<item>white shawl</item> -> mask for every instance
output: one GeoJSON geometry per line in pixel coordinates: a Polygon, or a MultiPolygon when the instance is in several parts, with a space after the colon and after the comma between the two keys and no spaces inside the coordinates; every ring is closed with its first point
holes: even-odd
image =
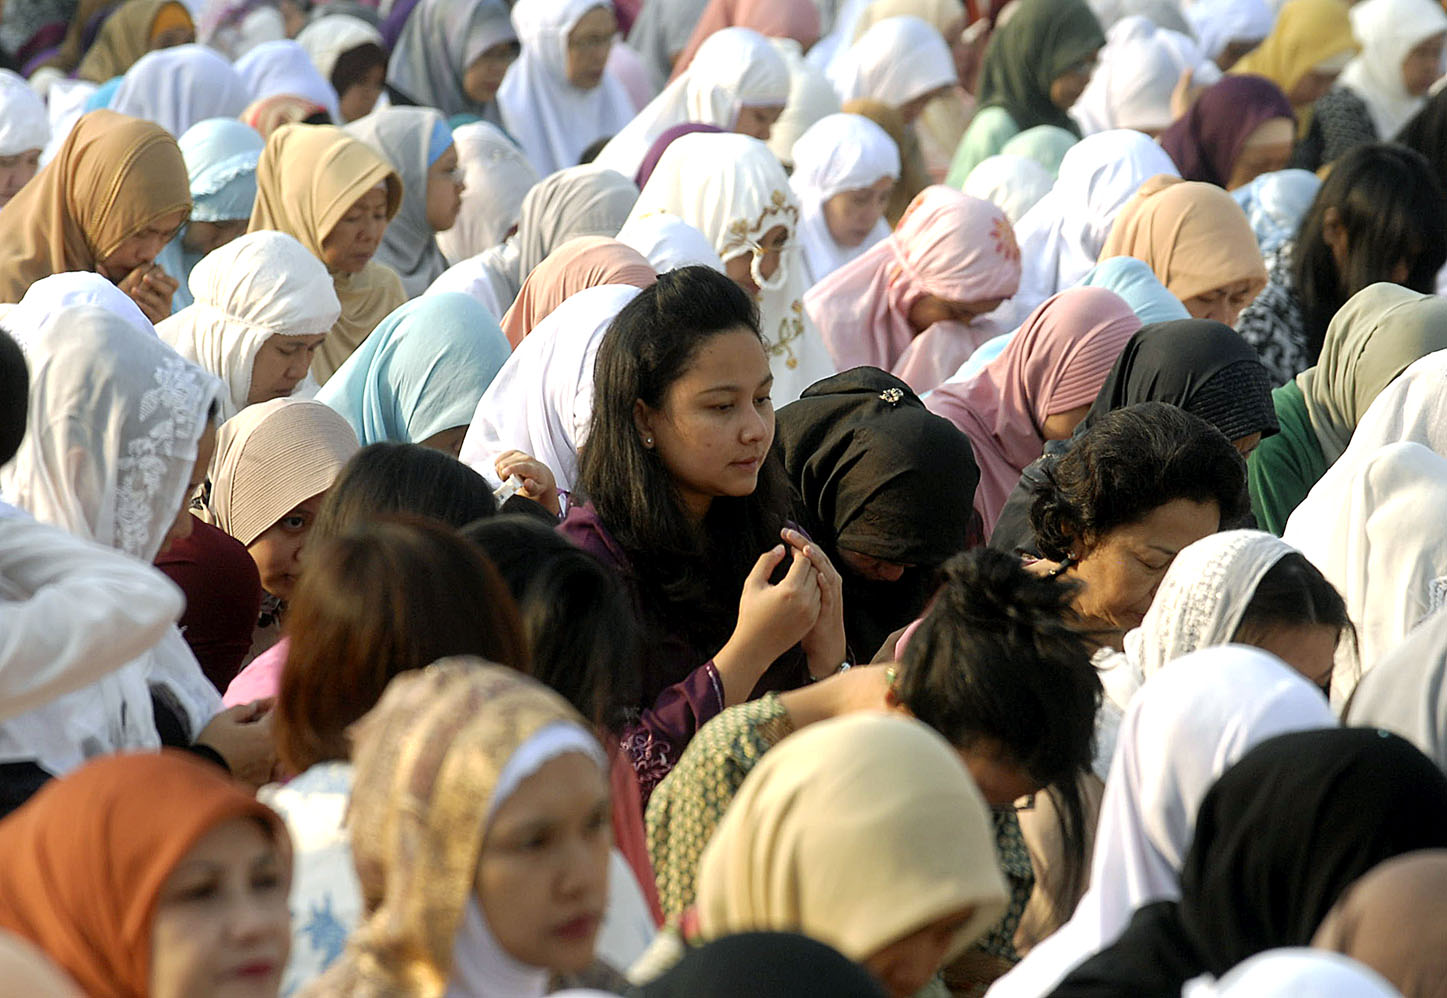
{"type": "Polygon", "coordinates": [[[314,336],[328,332],[340,314],[340,305],[324,264],[293,237],[277,231],[262,230],[244,235],[210,253],[194,267],[188,281],[195,303],[159,323],[155,332],[185,359],[223,380],[228,390],[220,396],[222,420],[230,419],[248,405],[255,359],[263,344],[273,336],[314,336]]]}
{"type": "Polygon", "coordinates": [[[238,118],[253,100],[249,86],[224,58],[206,45],[190,44],[147,53],[126,72],[109,106],[116,112],[155,122],[179,139],[193,125],[211,118],[238,118]]]}
{"type": "Polygon", "coordinates": [[[1447,771],[1447,611],[1438,610],[1416,627],[1401,645],[1386,656],[1362,679],[1353,696],[1344,723],[1355,726],[1374,726],[1387,729],[1409,740],[1440,767],[1447,771]]]}
{"type": "Polygon", "coordinates": [[[1193,835],[1197,810],[1207,792],[1222,773],[1259,742],[1287,732],[1333,727],[1336,721],[1319,690],[1273,656],[1254,648],[1233,645],[1196,651],[1150,681],[1128,710],[1102,802],[1088,889],[1069,922],[1043,942],[987,992],[989,998],[1039,998],[1050,993],[1075,967],[1116,941],[1136,908],[1150,902],[1180,898],[1179,874],[1193,835]]]}
{"type": "Polygon", "coordinates": [[[497,97],[505,129],[517,140],[541,176],[578,164],[582,152],[597,139],[615,135],[634,117],[634,108],[622,83],[605,70],[601,83],[589,91],[575,88],[566,78],[568,35],[581,18],[595,8],[604,5],[604,0],[518,0],[512,11],[512,21],[522,45],[522,54],[507,72],[497,97]]]}
{"type": "Polygon", "coordinates": [[[810,385],[837,372],[817,329],[802,306],[807,283],[797,247],[799,207],[782,166],[764,143],[747,136],[736,134],[696,133],[682,136],[668,147],[629,216],[629,221],[658,213],[672,214],[705,233],[723,262],[753,252],[752,247],[776,226],[786,227],[790,238],[770,287],[758,295],[762,332],[775,380],[772,394],[777,407],[794,400],[810,385]]]}
{"type": "Polygon", "coordinates": [[[436,242],[450,264],[456,264],[503,242],[520,221],[524,198],[540,179],[535,169],[512,140],[493,124],[481,120],[455,129],[453,135],[465,186],[458,219],[452,228],[436,234],[436,242]]]}
{"type": "Polygon", "coordinates": [[[897,180],[900,174],[899,148],[882,128],[869,119],[859,115],[840,113],[823,118],[804,133],[793,148],[794,170],[789,181],[800,202],[801,212],[799,230],[806,280],[812,286],[889,235],[889,226],[882,217],[864,242],[854,247],[840,246],[829,232],[823,205],[834,195],[870,187],[885,177],[897,180]]]}
{"type": "Polygon", "coordinates": [[[15,156],[33,149],[44,150],[50,140],[51,130],[46,106],[38,94],[17,74],[9,70],[0,70],[0,156],[15,156]]]}
{"type": "Polygon", "coordinates": [[[594,360],[602,338],[618,312],[641,291],[631,286],[604,285],[578,292],[553,311],[517,346],[481,398],[461,448],[460,459],[497,487],[501,484],[495,468],[496,458],[508,450],[521,450],[539,460],[553,472],[560,490],[571,493],[578,479],[578,450],[585,440],[591,417],[594,360]]]}
{"type": "Polygon", "coordinates": [[[860,98],[874,99],[896,108],[927,94],[959,83],[950,48],[933,25],[915,16],[902,16],[881,20],[864,33],[829,70],[827,75],[842,103],[860,98]]]}
{"type": "MultiPolygon", "coordinates": [[[[182,505],[210,408],[220,389],[216,380],[182,359],[159,340],[103,309],[80,305],[56,313],[37,325],[22,307],[7,316],[7,326],[24,350],[31,372],[30,429],[13,461],[0,470],[0,492],[40,520],[148,563],[154,559],[182,505]]],[[[220,708],[220,699],[174,626],[151,651],[94,683],[0,725],[0,762],[32,760],[49,773],[63,775],[93,755],[158,746],[149,688],[162,687],[180,708],[192,738],[220,708]]]]}
{"type": "Polygon", "coordinates": [[[753,106],[785,106],[790,91],[790,75],[784,59],[762,34],[747,28],[730,26],[713,34],[700,46],[691,64],[604,147],[594,163],[634,178],[655,141],[668,129],[686,122],[711,125],[727,131],[733,129],[743,108],[753,106]]]}

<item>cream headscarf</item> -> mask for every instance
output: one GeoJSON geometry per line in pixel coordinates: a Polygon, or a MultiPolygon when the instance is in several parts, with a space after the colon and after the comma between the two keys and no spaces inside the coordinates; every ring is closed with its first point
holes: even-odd
{"type": "Polygon", "coordinates": [[[602,752],[581,717],[557,694],[509,668],[470,658],[451,658],[393,679],[377,706],[354,726],[354,779],[348,812],[348,827],[367,916],[336,963],[301,995],[379,998],[406,995],[440,996],[466,976],[466,994],[543,994],[548,976],[507,956],[488,931],[475,896],[476,874],[490,820],[501,803],[544,763],[564,753],[580,752],[604,768],[602,752]],[[458,941],[477,938],[480,929],[489,951],[464,966],[453,959],[458,941]]]}
{"type": "Polygon", "coordinates": [[[247,546],[300,503],[329,489],[347,461],[359,448],[355,434],[345,419],[329,407],[313,400],[285,398],[250,406],[221,426],[210,472],[206,507],[199,511],[202,518],[247,546]]]}
{"type": "Polygon", "coordinates": [[[857,963],[939,919],[971,906],[975,913],[953,938],[943,962],[954,959],[995,922],[1005,908],[1006,887],[996,859],[989,811],[956,753],[940,736],[916,721],[866,711],[810,725],[769,751],[744,781],[704,852],[699,869],[697,909],[702,936],[709,940],[744,931],[796,931],[830,945],[857,963]]]}
{"type": "Polygon", "coordinates": [[[722,261],[755,252],[753,248],[775,226],[784,226],[789,239],[774,277],[758,296],[762,332],[774,376],[773,399],[780,406],[794,400],[810,385],[837,372],[821,338],[803,307],[803,295],[807,288],[798,251],[799,206],[782,166],[764,143],[741,134],[695,133],[679,137],[665,151],[629,217],[629,221],[657,213],[670,213],[703,232],[712,242],[722,261]]]}
{"type": "Polygon", "coordinates": [[[1231,195],[1215,184],[1186,181],[1166,174],[1147,180],[1119,212],[1099,259],[1128,255],[1147,263],[1164,286],[1182,302],[1245,280],[1250,281],[1249,298],[1253,300],[1266,284],[1267,272],[1247,216],[1231,195]]]}
{"type": "Polygon", "coordinates": [[[54,157],[0,212],[0,302],[18,302],[32,283],[49,275],[72,271],[91,271],[133,235],[159,219],[181,210],[189,214],[192,204],[186,165],[175,139],[160,126],[99,109],[81,117],[54,157]]]}
{"type": "Polygon", "coordinates": [[[1295,377],[1327,465],[1336,461],[1345,451],[1359,422],[1378,395],[1417,359],[1447,347],[1447,302],[1439,297],[1421,294],[1395,284],[1379,283],[1367,287],[1349,299],[1330,322],[1318,364],[1295,377]]]}
{"type": "Polygon", "coordinates": [[[265,342],[274,336],[313,336],[329,331],[340,316],[340,306],[323,264],[295,239],[283,233],[265,230],[244,235],[207,255],[192,270],[189,281],[195,303],[157,325],[156,333],[182,356],[222,379],[229,390],[222,397],[222,420],[230,419],[248,405],[255,359],[265,342]]]}
{"type": "MultiPolygon", "coordinates": [[[[388,221],[396,215],[402,199],[402,183],[390,164],[364,143],[336,127],[299,125],[283,126],[271,134],[257,167],[258,192],[249,230],[275,229],[294,237],[320,260],[324,259],[322,243],[355,202],[378,184],[386,185],[388,221]]],[[[407,299],[397,273],[373,260],[358,274],[332,274],[334,290],[342,308],[340,316],[313,362],[312,373],[323,384],[384,317],[407,299]]]]}

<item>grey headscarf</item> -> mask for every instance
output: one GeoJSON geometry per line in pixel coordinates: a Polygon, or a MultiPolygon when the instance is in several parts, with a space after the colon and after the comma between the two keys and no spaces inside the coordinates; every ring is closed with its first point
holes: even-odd
{"type": "Polygon", "coordinates": [[[480,106],[469,98],[462,87],[466,68],[491,46],[518,39],[510,19],[509,6],[502,0],[422,0],[406,22],[390,59],[387,76],[389,84],[420,106],[435,107],[448,117],[460,114],[474,114],[500,125],[500,116],[495,102],[480,106]]]}

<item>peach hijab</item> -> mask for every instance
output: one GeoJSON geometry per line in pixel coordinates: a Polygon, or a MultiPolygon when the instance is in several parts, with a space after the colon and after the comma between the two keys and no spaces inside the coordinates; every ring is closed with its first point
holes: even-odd
{"type": "Polygon", "coordinates": [[[651,264],[637,251],[612,238],[597,236],[583,236],[568,240],[552,253],[528,275],[515,301],[502,318],[501,325],[510,345],[514,348],[563,302],[582,290],[603,285],[626,285],[644,289],[656,282],[657,276],[651,264]]]}
{"type": "Polygon", "coordinates": [[[1010,298],[1017,292],[1021,271],[1020,253],[1009,221],[997,206],[942,185],[927,187],[911,203],[893,234],[815,285],[804,297],[805,309],[818,327],[837,369],[842,371],[866,364],[895,372],[920,393],[933,388],[960,365],[979,344],[1003,331],[984,321],[969,324],[941,323],[919,334],[908,321],[910,309],[927,294],[958,303],[1010,298]],[[901,369],[924,366],[936,369],[922,384],[905,376],[901,369]],[[950,353],[948,360],[932,365],[915,356],[921,351],[950,353]]]}
{"type": "Polygon", "coordinates": [[[77,271],[91,272],[129,238],[163,217],[183,210],[189,215],[192,205],[186,165],[175,138],[157,124],[98,109],[81,117],[52,160],[0,212],[0,302],[18,303],[32,283],[54,274],[77,271]]]}
{"type": "Polygon", "coordinates": [[[981,475],[974,499],[987,537],[993,530],[1005,502],[1026,466],[1041,456],[1045,442],[1042,427],[1046,417],[1088,405],[1096,398],[1117,358],[1142,323],[1126,302],[1113,292],[1099,287],[1077,287],[1055,294],[1032,313],[999,356],[968,380],[945,384],[925,398],[926,408],[953,421],[970,439],[981,475]]]}
{"type": "MultiPolygon", "coordinates": [[[[248,231],[271,229],[293,236],[320,260],[324,260],[323,242],[357,200],[379,185],[386,185],[388,221],[396,216],[402,199],[402,181],[391,165],[365,143],[336,126],[290,124],[277,129],[268,140],[256,169],[258,191],[248,231]]],[[[332,273],[333,284],[342,312],[313,361],[311,374],[323,384],[385,317],[407,300],[399,275],[373,259],[359,274],[332,273]]]]}

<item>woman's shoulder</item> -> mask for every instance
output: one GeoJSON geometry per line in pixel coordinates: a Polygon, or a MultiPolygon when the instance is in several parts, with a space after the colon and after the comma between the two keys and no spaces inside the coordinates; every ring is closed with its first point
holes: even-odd
{"type": "Polygon", "coordinates": [[[575,545],[593,555],[615,570],[625,575],[631,574],[631,562],[627,554],[610,532],[598,511],[591,502],[570,507],[564,519],[556,528],[559,533],[575,545]]]}

